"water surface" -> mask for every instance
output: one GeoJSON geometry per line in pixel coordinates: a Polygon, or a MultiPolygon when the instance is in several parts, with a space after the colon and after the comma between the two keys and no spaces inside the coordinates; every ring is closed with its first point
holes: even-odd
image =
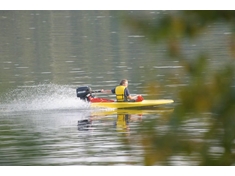
{"type": "MultiPolygon", "coordinates": [[[[146,36],[130,29],[122,23],[123,14],[138,15],[152,19],[158,18],[168,12],[163,11],[48,11],[0,11],[1,34],[0,39],[0,99],[0,165],[144,165],[143,148],[140,142],[139,132],[143,127],[144,122],[156,121],[161,124],[166,120],[164,114],[174,112],[174,105],[179,103],[176,94],[179,90],[187,84],[187,76],[182,73],[183,66],[176,60],[170,60],[166,55],[165,43],[161,42],[156,45],[149,43],[146,36]],[[141,94],[147,99],[169,98],[175,100],[175,104],[169,107],[151,109],[140,111],[116,112],[109,109],[91,109],[89,105],[77,99],[75,91],[77,87],[86,85],[91,86],[93,90],[110,89],[117,85],[122,78],[127,78],[129,82],[129,88],[132,94],[141,94]],[[123,115],[132,116],[127,124],[117,125],[118,118],[123,115]],[[77,124],[83,121],[83,126],[77,124]],[[176,81],[180,78],[182,82],[176,81]]],[[[185,54],[193,58],[194,53],[205,49],[219,59],[212,61],[211,67],[216,70],[223,62],[220,58],[225,56],[226,43],[222,38],[229,33],[226,27],[219,24],[214,24],[208,33],[203,33],[201,38],[195,41],[184,41],[185,54]]],[[[191,135],[194,140],[200,140],[202,136],[207,130],[210,115],[206,114],[199,120],[188,120],[181,129],[191,135]]],[[[168,165],[197,165],[200,160],[195,153],[189,159],[184,153],[180,153],[176,156],[172,156],[169,160],[168,165]]],[[[160,135],[168,131],[167,125],[160,125],[156,127],[160,135]]],[[[214,148],[212,154],[221,154],[221,148],[214,148]]],[[[96,96],[114,98],[113,95],[96,94],[96,96]]],[[[167,163],[156,163],[156,165],[164,165],[167,163]]]]}

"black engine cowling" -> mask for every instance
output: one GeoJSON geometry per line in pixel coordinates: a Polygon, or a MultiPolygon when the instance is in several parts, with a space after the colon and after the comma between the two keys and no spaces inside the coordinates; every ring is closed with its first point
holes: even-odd
{"type": "Polygon", "coordinates": [[[89,97],[93,95],[92,94],[91,88],[87,86],[82,86],[84,87],[78,87],[76,90],[77,97],[83,100],[89,101],[89,97]]]}

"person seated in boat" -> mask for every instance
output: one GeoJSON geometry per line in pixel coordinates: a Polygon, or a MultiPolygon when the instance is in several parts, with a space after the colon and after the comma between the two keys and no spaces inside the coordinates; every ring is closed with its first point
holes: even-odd
{"type": "Polygon", "coordinates": [[[128,101],[135,102],[140,95],[132,96],[130,95],[128,87],[128,80],[126,79],[122,79],[124,80],[121,80],[120,84],[111,90],[103,90],[102,88],[101,92],[107,93],[111,93],[116,94],[116,98],[117,102],[126,102],[128,101]]]}

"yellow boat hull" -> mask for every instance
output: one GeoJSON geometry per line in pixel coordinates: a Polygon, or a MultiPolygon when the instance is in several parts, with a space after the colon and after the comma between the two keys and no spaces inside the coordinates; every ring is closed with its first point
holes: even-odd
{"type": "Polygon", "coordinates": [[[173,103],[174,101],[170,99],[161,99],[157,100],[144,100],[140,102],[103,102],[91,103],[91,107],[97,107],[110,108],[114,108],[118,109],[123,108],[130,108],[139,107],[154,106],[168,104],[173,103]]]}

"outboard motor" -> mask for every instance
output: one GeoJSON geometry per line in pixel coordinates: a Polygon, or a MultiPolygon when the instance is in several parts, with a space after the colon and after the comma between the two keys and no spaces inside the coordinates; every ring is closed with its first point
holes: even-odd
{"type": "Polygon", "coordinates": [[[76,90],[77,97],[81,99],[81,100],[90,101],[90,98],[88,98],[92,96],[92,92],[90,87],[86,86],[82,87],[78,87],[76,90]]]}

